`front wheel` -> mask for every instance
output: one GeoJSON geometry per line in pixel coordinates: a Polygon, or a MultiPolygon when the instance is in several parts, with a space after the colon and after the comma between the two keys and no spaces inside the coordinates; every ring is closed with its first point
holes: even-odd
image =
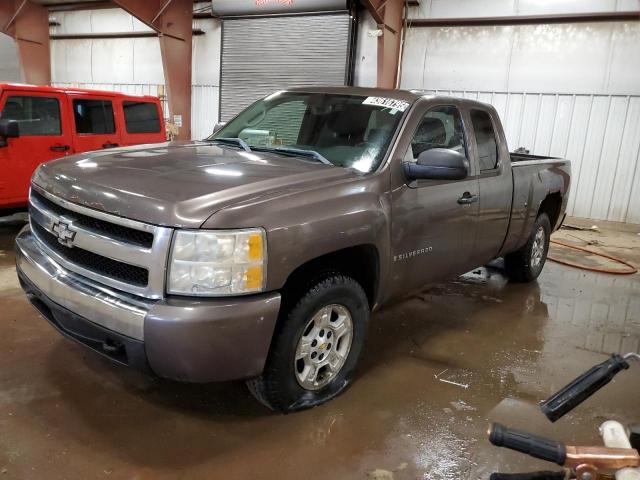
{"type": "Polygon", "coordinates": [[[532,231],[526,244],[519,250],[505,256],[505,266],[508,276],[511,281],[523,283],[535,280],[540,274],[546,261],[550,241],[551,225],[548,215],[542,212],[537,218],[534,224],[532,231]]]}
{"type": "Polygon", "coordinates": [[[369,304],[362,287],[352,278],[339,274],[331,274],[314,283],[282,318],[276,332],[263,374],[246,382],[250,391],[261,402],[271,409],[285,413],[308,408],[321,404],[337,396],[347,387],[354,376],[357,363],[365,341],[369,318],[369,304]]]}

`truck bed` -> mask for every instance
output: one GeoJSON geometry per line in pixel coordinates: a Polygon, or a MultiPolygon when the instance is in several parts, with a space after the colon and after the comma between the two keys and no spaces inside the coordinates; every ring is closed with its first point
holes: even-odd
{"type": "Polygon", "coordinates": [[[559,161],[563,159],[556,157],[534,155],[530,154],[518,153],[511,152],[510,155],[511,159],[511,163],[515,166],[524,162],[534,163],[546,161],[559,161]]]}
{"type": "MultiPolygon", "coordinates": [[[[566,207],[566,195],[568,191],[570,179],[570,162],[562,158],[515,153],[510,153],[511,159],[513,186],[511,219],[504,247],[505,252],[513,251],[525,243],[530,233],[542,201],[550,196],[560,202],[564,199],[565,203],[557,205],[559,212],[563,212],[566,207]]],[[[562,219],[559,215],[558,217],[552,220],[552,230],[558,228],[562,219]]]]}

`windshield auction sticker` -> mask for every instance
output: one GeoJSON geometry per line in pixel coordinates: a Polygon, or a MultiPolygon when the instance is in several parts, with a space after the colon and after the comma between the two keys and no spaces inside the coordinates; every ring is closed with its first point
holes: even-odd
{"type": "Polygon", "coordinates": [[[372,105],[386,107],[403,112],[406,110],[409,105],[409,103],[405,101],[390,98],[380,97],[367,97],[363,102],[363,104],[368,105],[372,105]]]}

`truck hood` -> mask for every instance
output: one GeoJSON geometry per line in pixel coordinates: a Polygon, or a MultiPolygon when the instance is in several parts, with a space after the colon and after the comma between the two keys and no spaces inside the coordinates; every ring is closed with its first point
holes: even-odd
{"type": "Polygon", "coordinates": [[[153,224],[186,228],[197,228],[216,211],[239,202],[278,192],[317,187],[318,183],[355,177],[361,174],[353,170],[325,165],[309,159],[257,152],[250,153],[234,148],[203,142],[174,142],[162,144],[138,146],[76,155],[44,164],[34,173],[33,182],[48,192],[74,203],[120,216],[153,224]]]}

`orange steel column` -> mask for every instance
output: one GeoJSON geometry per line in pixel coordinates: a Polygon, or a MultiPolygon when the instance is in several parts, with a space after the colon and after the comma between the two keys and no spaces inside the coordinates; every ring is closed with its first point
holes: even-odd
{"type": "Polygon", "coordinates": [[[0,31],[14,38],[17,44],[21,68],[25,82],[38,85],[49,85],[51,81],[51,69],[48,9],[27,0],[0,0],[0,31]]]}
{"type": "Polygon", "coordinates": [[[404,0],[361,0],[361,2],[367,9],[383,34],[378,39],[377,74],[377,86],[383,88],[395,88],[399,63],[400,48],[403,24],[404,0]]]}
{"type": "Polygon", "coordinates": [[[384,6],[384,26],[381,27],[383,31],[383,35],[378,38],[377,79],[377,83],[378,87],[387,88],[395,88],[397,79],[403,23],[404,0],[388,0],[384,6]]]}
{"type": "Polygon", "coordinates": [[[170,121],[179,125],[178,139],[187,140],[191,138],[191,90],[192,68],[192,36],[193,0],[113,0],[116,4],[159,33],[159,37],[170,115],[170,121]]]}
{"type": "Polygon", "coordinates": [[[162,15],[161,20],[163,26],[166,30],[179,35],[180,39],[163,33],[160,38],[160,42],[164,73],[168,97],[171,122],[181,117],[181,126],[179,130],[178,139],[188,141],[191,137],[191,94],[192,72],[192,32],[193,4],[192,0],[173,0],[162,15]]]}

